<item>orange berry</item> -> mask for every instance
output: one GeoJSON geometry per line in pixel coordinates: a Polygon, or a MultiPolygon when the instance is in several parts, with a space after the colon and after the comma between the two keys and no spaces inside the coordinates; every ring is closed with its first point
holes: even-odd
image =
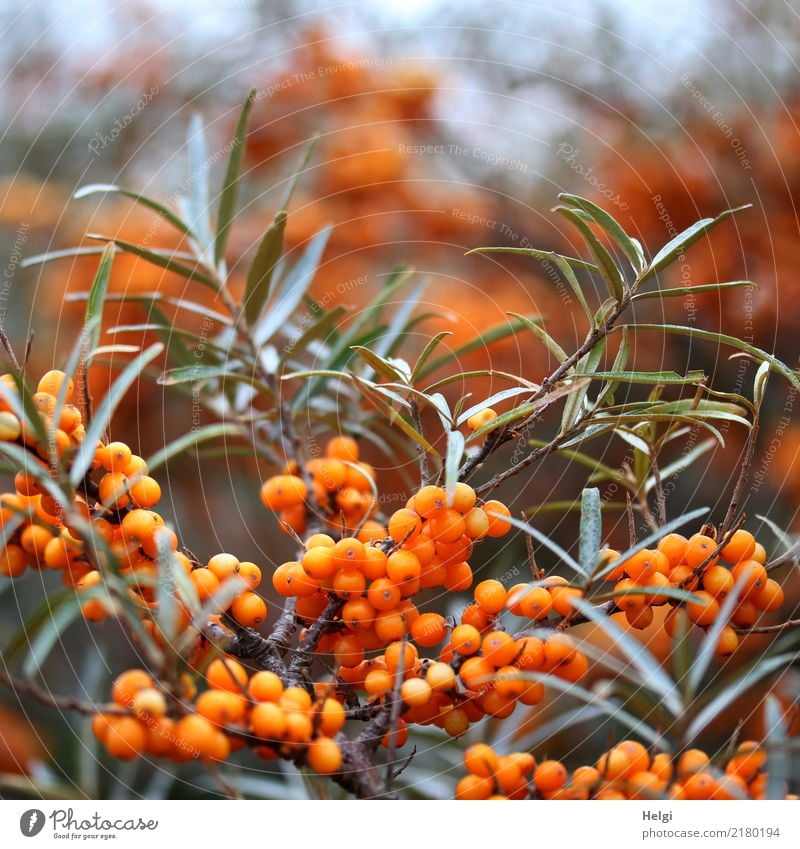
{"type": "Polygon", "coordinates": [[[426,681],[434,692],[449,692],[455,689],[457,682],[455,673],[450,665],[442,662],[433,662],[428,667],[426,673],[426,681]]]}
{"type": "Polygon", "coordinates": [[[468,428],[474,432],[481,429],[493,421],[497,418],[497,413],[492,408],[486,407],[468,418],[467,423],[468,428]]]}
{"type": "Polygon", "coordinates": [[[513,638],[505,632],[501,631],[494,631],[484,637],[481,645],[482,655],[486,661],[498,667],[506,666],[514,660],[518,652],[516,644],[513,638]]]}
{"type": "Polygon", "coordinates": [[[499,537],[504,535],[512,529],[512,524],[499,517],[510,517],[511,513],[510,509],[500,501],[495,500],[491,500],[484,503],[483,510],[489,518],[489,527],[486,535],[493,537],[499,537]]]}
{"type": "Polygon", "coordinates": [[[438,542],[447,543],[455,543],[463,536],[466,528],[464,518],[458,511],[447,508],[429,521],[428,526],[431,539],[438,542]]]}
{"type": "Polygon", "coordinates": [[[641,585],[649,585],[650,578],[657,573],[667,575],[670,569],[670,563],[666,555],[657,550],[644,549],[635,553],[632,557],[625,561],[625,571],[630,578],[641,585]]]}
{"type": "Polygon", "coordinates": [[[144,750],[147,740],[146,728],[143,724],[132,717],[120,716],[109,717],[104,743],[110,756],[125,760],[133,759],[144,750]]]}
{"type": "Polygon", "coordinates": [[[435,613],[425,613],[416,618],[410,627],[410,634],[415,643],[420,646],[428,648],[438,645],[444,640],[447,634],[447,623],[442,615],[435,613]]]}
{"type": "Polygon", "coordinates": [[[470,539],[481,539],[488,535],[490,527],[490,520],[484,510],[478,507],[474,507],[464,514],[464,532],[470,539]]]}
{"type": "Polygon", "coordinates": [[[367,673],[364,680],[364,689],[369,695],[379,697],[384,695],[392,691],[394,684],[394,676],[387,669],[379,668],[374,668],[367,673]]]}
{"type": "Polygon", "coordinates": [[[597,769],[604,781],[615,781],[623,777],[629,771],[631,764],[628,754],[622,749],[615,747],[600,757],[596,765],[597,769]]]}
{"type": "Polygon", "coordinates": [[[114,702],[121,707],[130,708],[134,697],[140,690],[154,688],[154,682],[151,676],[142,669],[133,669],[119,674],[112,684],[111,695],[114,702]]]}
{"type": "Polygon", "coordinates": [[[337,665],[352,668],[358,665],[364,659],[364,651],[357,637],[352,634],[343,634],[337,638],[333,646],[333,654],[337,665]]]}
{"type": "Polygon", "coordinates": [[[400,613],[395,610],[381,612],[376,616],[374,628],[376,634],[382,641],[387,642],[401,639],[407,631],[407,625],[405,617],[400,613]]]}
{"type": "Polygon", "coordinates": [[[709,758],[707,754],[701,750],[697,749],[689,749],[682,754],[679,759],[677,765],[677,774],[679,778],[685,778],[703,770],[709,765],[709,758]]]}
{"type": "Polygon", "coordinates": [[[464,514],[471,510],[475,505],[477,501],[477,496],[474,489],[469,485],[462,482],[456,483],[450,498],[451,502],[449,506],[461,513],[464,514]]]}
{"type": "Polygon", "coordinates": [[[73,395],[74,389],[74,381],[70,378],[68,379],[65,373],[59,370],[50,370],[45,373],[38,382],[37,388],[37,392],[46,393],[56,397],[62,389],[65,379],[67,382],[64,397],[65,401],[69,401],[73,395]]]}
{"type": "Polygon", "coordinates": [[[267,618],[267,610],[265,602],[260,596],[253,592],[248,592],[243,593],[234,600],[231,606],[231,613],[234,618],[241,626],[255,628],[267,618]]]}
{"type": "MultiPolygon", "coordinates": [[[[27,555],[23,548],[15,544],[8,544],[0,553],[0,574],[8,578],[14,578],[18,577],[24,573],[27,567],[27,555]]],[[[45,550],[45,561],[47,564],[47,550],[52,543],[59,544],[59,540],[56,537],[48,544],[45,550]]],[[[64,568],[62,567],[50,567],[53,568],[64,568]]]]}
{"type": "Polygon", "coordinates": [[[447,499],[445,490],[439,486],[423,486],[415,496],[415,510],[423,519],[431,519],[442,514],[447,508],[447,499]]]}
{"type": "Polygon", "coordinates": [[[660,540],[657,547],[668,559],[671,567],[681,564],[684,560],[686,549],[688,545],[688,540],[682,535],[675,533],[670,533],[660,540]]]}
{"type": "Polygon", "coordinates": [[[751,555],[751,559],[755,560],[763,565],[767,562],[767,553],[764,547],[761,543],[756,543],[756,545],[753,554],[751,555]]]}
{"type": "Polygon", "coordinates": [[[540,621],[548,616],[553,606],[553,598],[549,592],[543,587],[535,587],[528,590],[521,599],[518,606],[520,611],[520,615],[535,621],[540,621]]]}
{"type": "Polygon", "coordinates": [[[268,479],[263,485],[260,491],[260,495],[263,505],[274,512],[282,511],[301,504],[306,500],[308,493],[307,487],[302,478],[291,475],[279,475],[268,479]]]}
{"type": "Polygon", "coordinates": [[[129,493],[135,505],[140,508],[150,508],[156,505],[159,501],[161,497],[161,487],[155,479],[149,476],[143,476],[130,487],[129,493]]]}
{"type": "Polygon", "coordinates": [[[475,654],[481,648],[481,638],[480,633],[473,625],[459,625],[453,631],[451,635],[451,643],[454,651],[462,655],[466,656],[475,654]]]}
{"type": "Polygon", "coordinates": [[[225,553],[220,553],[212,557],[208,562],[206,567],[208,571],[214,574],[220,583],[238,572],[240,564],[240,562],[235,556],[225,553]]]}
{"type": "Polygon", "coordinates": [[[241,722],[244,718],[247,706],[247,702],[242,695],[221,690],[210,689],[201,694],[196,701],[195,708],[198,714],[204,717],[217,726],[231,725],[241,722]]]}
{"type": "Polygon", "coordinates": [[[499,581],[490,579],[481,582],[474,588],[474,598],[477,604],[487,613],[491,615],[500,613],[505,608],[507,597],[507,592],[503,586],[499,581]]]}
{"type": "Polygon", "coordinates": [[[190,581],[194,586],[200,601],[202,602],[208,599],[219,589],[220,583],[218,579],[213,572],[206,568],[198,568],[191,572],[189,576],[190,581]]]}
{"type": "Polygon", "coordinates": [[[763,565],[754,560],[744,560],[739,562],[734,565],[731,571],[735,581],[739,583],[741,578],[741,598],[752,596],[761,591],[766,584],[768,579],[768,573],[763,565]]]}
{"type": "Polygon", "coordinates": [[[242,688],[246,686],[248,681],[247,672],[239,662],[231,658],[216,658],[210,663],[206,672],[206,678],[210,687],[214,689],[223,690],[235,693],[241,693],[242,688]]]}
{"type": "Polygon", "coordinates": [[[386,564],[386,573],[388,578],[397,584],[401,584],[406,581],[414,580],[420,576],[422,569],[421,565],[417,557],[411,552],[400,549],[395,551],[388,556],[386,564]]]}
{"type": "Polygon", "coordinates": [[[499,765],[499,761],[498,757],[492,748],[486,744],[482,743],[476,743],[468,748],[464,754],[464,764],[469,773],[476,776],[484,778],[491,778],[496,771],[499,765]]]}
{"type": "Polygon", "coordinates": [[[555,633],[547,637],[544,643],[544,660],[546,666],[552,668],[567,663],[572,660],[576,652],[575,642],[569,635],[561,633],[555,633]]]}
{"type": "Polygon", "coordinates": [[[705,568],[702,574],[702,582],[703,590],[716,597],[727,595],[733,589],[735,582],[734,576],[730,570],[723,566],[718,565],[705,568]]]}
{"type": "Polygon", "coordinates": [[[305,571],[311,578],[318,580],[324,580],[333,577],[337,568],[336,562],[334,560],[332,547],[318,546],[307,549],[302,558],[302,564],[305,571]]]}
{"type": "Polygon", "coordinates": [[[246,561],[240,563],[238,570],[239,577],[252,589],[256,588],[261,584],[262,574],[260,568],[254,563],[246,561]]]}
{"type": "Polygon", "coordinates": [[[306,757],[308,765],[316,772],[322,774],[331,774],[340,770],[342,763],[342,753],[340,748],[334,740],[324,736],[314,739],[309,746],[306,757]]]}
{"type": "Polygon", "coordinates": [[[542,669],[545,663],[544,643],[540,638],[530,636],[518,639],[515,643],[517,651],[514,662],[519,668],[525,671],[536,671],[542,669]]]}
{"type": "Polygon", "coordinates": [[[394,609],[399,603],[401,599],[401,593],[397,585],[388,578],[379,578],[372,582],[367,592],[367,598],[372,607],[379,611],[388,611],[394,609]]]}
{"type": "Polygon", "coordinates": [[[466,775],[459,780],[455,789],[455,798],[459,800],[465,800],[472,801],[488,799],[494,791],[495,787],[494,779],[490,777],[482,778],[476,775],[466,775]]]}
{"type": "Polygon", "coordinates": [[[476,690],[478,691],[487,689],[491,684],[495,671],[494,667],[482,657],[468,657],[462,664],[459,670],[459,677],[466,688],[470,690],[476,690]]]}
{"type": "Polygon", "coordinates": [[[717,601],[710,593],[701,590],[694,593],[700,600],[695,602],[693,601],[686,603],[686,610],[691,620],[695,623],[702,626],[710,625],[717,617],[719,613],[719,605],[717,601]]]}
{"type": "Polygon", "coordinates": [[[760,610],[767,612],[772,612],[777,610],[784,604],[784,590],[778,582],[772,579],[768,579],[762,588],[755,593],[752,597],[752,603],[760,610]]]}
{"type": "Polygon", "coordinates": [[[346,720],[346,713],[342,704],[334,698],[325,698],[317,712],[318,722],[318,728],[321,733],[329,737],[335,736],[344,727],[346,720]]]}
{"type": "MultiPolygon", "coordinates": [[[[700,534],[695,534],[689,539],[684,556],[684,561],[691,569],[695,569],[712,556],[718,544],[710,537],[700,534]]],[[[709,559],[708,565],[715,565],[717,558],[709,559]]]]}
{"type": "Polygon", "coordinates": [[[341,618],[344,623],[354,630],[361,628],[367,628],[371,626],[374,620],[375,614],[375,610],[366,598],[361,597],[349,600],[343,607],[341,613],[341,618]]]}
{"type": "Polygon", "coordinates": [[[537,789],[543,793],[550,793],[562,787],[566,783],[568,776],[567,770],[560,761],[552,760],[545,760],[536,767],[533,774],[533,781],[537,789]]]}
{"type": "Polygon", "coordinates": [[[128,480],[126,476],[120,472],[109,472],[101,478],[98,486],[99,498],[102,503],[111,507],[124,507],[130,504],[130,499],[127,493],[128,480]]]}
{"type": "Polygon", "coordinates": [[[752,534],[745,530],[739,529],[732,534],[720,552],[721,556],[730,563],[737,563],[741,561],[750,559],[755,551],[756,541],[752,534]]]}
{"type": "Polygon", "coordinates": [[[568,616],[573,610],[573,600],[583,597],[583,591],[575,587],[563,586],[552,586],[549,591],[551,595],[553,610],[561,616],[568,616]]]}
{"type": "Polygon", "coordinates": [[[348,568],[359,568],[365,559],[365,545],[355,538],[349,537],[345,537],[337,542],[331,550],[333,560],[337,568],[341,569],[348,568]]]}
{"type": "Polygon", "coordinates": [[[331,458],[355,463],[358,462],[359,452],[358,445],[355,439],[348,436],[341,435],[331,438],[326,447],[326,455],[331,458]]]}
{"type": "Polygon", "coordinates": [[[429,684],[425,680],[418,678],[411,678],[402,682],[400,690],[400,694],[403,701],[409,708],[422,707],[428,704],[432,697],[432,690],[429,684]]]}
{"type": "Polygon", "coordinates": [[[362,596],[366,589],[366,579],[362,572],[354,568],[343,568],[338,570],[334,576],[332,583],[332,590],[341,598],[353,600],[362,596]]]}
{"type": "Polygon", "coordinates": [[[278,740],[284,739],[287,729],[287,723],[286,712],[274,702],[260,702],[253,707],[250,713],[250,725],[255,735],[261,739],[278,740]]]}
{"type": "Polygon", "coordinates": [[[443,584],[446,589],[452,592],[462,592],[468,589],[472,585],[473,577],[473,571],[467,562],[461,562],[444,567],[445,574],[443,584]]]}
{"type": "Polygon", "coordinates": [[[717,781],[710,772],[698,772],[686,780],[683,787],[686,798],[690,800],[703,800],[711,798],[718,789],[717,781]]]}
{"type": "Polygon", "coordinates": [[[726,657],[734,653],[738,647],[739,643],[739,638],[733,627],[727,626],[722,630],[716,646],[715,651],[718,656],[726,657]]]}
{"type": "Polygon", "coordinates": [[[415,512],[406,508],[401,508],[390,517],[388,525],[388,532],[393,541],[399,543],[412,540],[422,529],[422,521],[419,515],[415,512]]]}
{"type": "Polygon", "coordinates": [[[278,675],[269,671],[263,670],[257,672],[251,677],[247,687],[248,691],[253,699],[257,701],[278,702],[284,690],[283,683],[278,675]]]}

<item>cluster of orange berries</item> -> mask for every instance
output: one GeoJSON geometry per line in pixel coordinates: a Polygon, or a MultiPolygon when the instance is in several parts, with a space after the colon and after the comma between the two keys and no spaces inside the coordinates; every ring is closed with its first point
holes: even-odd
{"type": "MultiPolygon", "coordinates": [[[[728,625],[724,627],[717,645],[718,654],[724,656],[734,652],[740,642],[735,628],[747,628],[754,625],[761,613],[778,610],[785,600],[782,586],[769,576],[765,567],[766,551],[750,532],[740,529],[731,534],[722,547],[710,533],[697,533],[689,538],[673,533],[662,538],[655,549],[641,550],[614,568],[605,578],[615,581],[615,591],[625,593],[614,600],[632,627],[644,629],[653,621],[653,607],[669,603],[673,606],[664,620],[665,630],[672,636],[693,624],[706,628],[718,619],[722,602],[739,582],[741,588],[728,625]],[[691,592],[697,599],[685,603],[658,593],[657,588],[677,588],[691,592]],[[648,593],[636,593],[638,587],[648,587],[648,593]]],[[[604,554],[607,563],[616,560],[620,554],[607,550],[604,554]]]]}
{"type": "Polygon", "coordinates": [[[377,500],[375,496],[375,471],[369,464],[359,461],[359,449],[355,440],[346,436],[336,436],[327,443],[325,456],[312,459],[305,465],[306,479],[301,475],[299,466],[293,461],[288,464],[284,474],[274,476],[265,481],[259,494],[265,507],[277,513],[282,523],[300,535],[305,533],[309,501],[331,530],[341,532],[342,526],[352,529],[360,528],[362,537],[372,538],[380,525],[369,518],[377,512],[377,500]],[[311,482],[311,493],[305,479],[311,482]]]}
{"type": "MultiPolygon", "coordinates": [[[[24,519],[0,553],[0,574],[13,578],[22,575],[27,568],[60,570],[64,584],[83,591],[103,584],[103,577],[86,550],[106,547],[119,565],[122,574],[129,577],[129,593],[136,603],[148,608],[155,607],[159,546],[169,550],[189,577],[200,603],[212,597],[226,578],[238,574],[245,586],[229,607],[232,615],[243,626],[256,626],[266,618],[266,604],[254,591],[261,581],[261,571],[255,563],[241,562],[230,554],[217,554],[203,567],[178,550],[178,538],[154,509],[162,495],[158,482],[147,474],[147,463],[122,442],[97,443],[91,467],[94,477],[74,502],[68,515],[31,471],[22,469],[15,477],[15,492],[0,495],[0,527],[20,514],[24,519]]],[[[42,377],[32,398],[47,429],[61,392],[64,400],[55,437],[60,456],[68,463],[68,450],[78,446],[85,435],[80,410],[69,402],[74,392],[73,382],[61,371],[49,371],[42,377]],[[58,433],[68,436],[66,443],[58,433]]],[[[0,378],[0,438],[28,446],[30,461],[47,473],[47,449],[26,435],[19,419],[9,408],[8,394],[16,394],[16,384],[8,374],[0,378]]],[[[83,616],[92,621],[102,621],[114,607],[109,598],[95,597],[83,603],[83,616]]],[[[186,626],[191,616],[185,605],[180,609],[186,626]]],[[[155,626],[151,619],[145,619],[145,626],[152,631],[155,626]]]]}
{"type": "MultiPolygon", "coordinates": [[[[529,753],[515,753],[500,757],[490,746],[481,743],[473,745],[465,752],[464,761],[468,773],[457,782],[455,797],[462,800],[509,799],[586,800],[648,800],[652,799],[713,800],[765,799],[767,786],[766,751],[754,741],[742,742],[724,764],[715,767],[706,753],[698,749],[685,750],[677,759],[666,753],[653,754],[638,741],[624,740],[602,755],[594,766],[579,766],[571,774],[564,764],[554,759],[537,762],[529,753]]],[[[796,795],[787,795],[785,799],[797,799],[796,795]]]]}
{"type": "Polygon", "coordinates": [[[145,670],[133,669],[120,674],[113,683],[111,693],[115,712],[99,712],[93,719],[93,732],[112,757],[130,760],[144,753],[181,762],[193,759],[223,761],[232,753],[248,745],[262,759],[288,758],[307,765],[318,773],[331,774],[341,769],[343,757],[339,744],[333,739],[342,729],[347,718],[343,704],[321,688],[315,700],[301,687],[285,687],[279,676],[269,671],[257,671],[251,675],[235,658],[221,657],[209,663],[205,678],[208,687],[197,696],[191,678],[183,677],[177,686],[181,694],[165,693],[145,670]]]}

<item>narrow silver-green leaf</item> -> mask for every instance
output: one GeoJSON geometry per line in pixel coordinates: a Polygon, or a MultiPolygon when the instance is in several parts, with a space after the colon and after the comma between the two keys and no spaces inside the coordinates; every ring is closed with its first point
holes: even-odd
{"type": "Polygon", "coordinates": [[[638,274],[647,266],[641,244],[635,239],[628,235],[617,221],[610,214],[594,203],[582,197],[565,193],[558,194],[559,199],[579,208],[589,215],[593,221],[599,225],[613,239],[623,252],[629,261],[634,271],[638,274]]]}
{"type": "Polygon", "coordinates": [[[227,168],[220,195],[218,208],[216,232],[214,240],[214,263],[219,265],[224,256],[231,225],[235,216],[238,201],[241,165],[251,108],[256,96],[256,89],[252,88],[249,93],[241,110],[231,145],[227,168]]]}
{"type": "Polygon", "coordinates": [[[687,326],[664,324],[630,324],[626,326],[631,330],[653,330],[677,334],[706,340],[726,345],[745,352],[760,360],[769,362],[771,370],[785,377],[795,388],[800,389],[800,376],[772,354],[735,337],[729,335],[687,326]]]}
{"type": "Polygon", "coordinates": [[[70,476],[70,483],[76,487],[83,479],[90,467],[94,457],[97,443],[101,438],[108,426],[114,411],[132,384],[136,381],[143,371],[165,348],[160,342],[151,346],[129,363],[125,367],[113,383],[98,406],[79,449],[73,460],[70,476]]]}
{"type": "Polygon", "coordinates": [[[639,278],[640,282],[644,282],[665,268],[710,230],[727,218],[740,211],[750,208],[751,204],[742,206],[724,211],[713,218],[706,218],[697,222],[669,241],[655,256],[644,273],[639,278]]]}
{"type": "Polygon", "coordinates": [[[445,487],[447,494],[448,504],[450,504],[455,493],[456,484],[458,483],[459,471],[464,452],[465,442],[463,434],[457,430],[451,430],[447,436],[447,442],[444,471],[445,473],[445,487]]]}
{"type": "Polygon", "coordinates": [[[258,319],[270,293],[272,278],[283,251],[283,239],[287,217],[286,211],[279,211],[262,239],[252,263],[248,272],[243,305],[245,316],[251,327],[258,319]]]}
{"type": "Polygon", "coordinates": [[[179,217],[161,203],[139,193],[125,189],[114,184],[90,184],[79,189],[72,195],[75,200],[97,193],[115,193],[125,196],[154,211],[185,235],[195,238],[191,228],[179,217]]]}
{"type": "Polygon", "coordinates": [[[581,512],[579,530],[579,560],[586,574],[591,574],[597,561],[600,549],[602,534],[602,523],[600,494],[598,488],[586,488],[582,490],[581,501],[581,512]]]}
{"type": "Polygon", "coordinates": [[[609,293],[617,302],[621,301],[624,295],[625,282],[620,270],[607,250],[601,243],[587,224],[574,210],[563,207],[557,207],[556,211],[571,222],[580,232],[596,261],[600,275],[605,283],[609,293]]]}
{"type": "Polygon", "coordinates": [[[713,291],[723,291],[730,288],[736,288],[745,286],[758,288],[756,284],[751,281],[743,280],[720,283],[678,287],[663,289],[657,289],[639,293],[633,296],[632,301],[636,301],[648,299],[661,299],[686,295],[692,295],[713,291]]]}

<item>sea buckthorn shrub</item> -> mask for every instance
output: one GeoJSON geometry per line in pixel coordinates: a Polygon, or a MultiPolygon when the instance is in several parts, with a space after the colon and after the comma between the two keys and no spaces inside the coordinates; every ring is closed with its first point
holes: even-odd
{"type": "MultiPolygon", "coordinates": [[[[727,211],[677,236],[648,260],[641,245],[590,200],[565,194],[558,212],[584,237],[587,260],[547,253],[574,292],[586,333],[569,349],[548,333],[540,316],[513,314],[505,326],[487,329],[485,343],[512,336],[545,346],[557,363],[547,375],[460,371],[460,359],[473,345],[444,352],[446,332],[416,342],[422,317],[401,296],[412,275],[398,270],[353,319],[341,307],[308,309],[302,299],[325,248],[324,232],[297,262],[279,261],[291,190],[253,255],[243,293],[227,286],[227,244],[238,188],[240,156],[232,154],[215,218],[199,229],[156,201],[130,192],[182,232],[196,262],[173,256],[170,269],[217,293],[221,330],[214,340],[154,322],[168,340],[132,353],[102,399],[92,400],[87,378],[103,350],[99,327],[117,250],[163,265],[166,254],[121,242],[104,248],[87,301],[85,327],[61,366],[33,381],[3,334],[8,370],[0,378],[0,454],[10,482],[0,497],[1,575],[21,586],[35,575],[49,613],[32,617],[8,648],[2,681],[22,696],[90,716],[92,733],[111,762],[145,757],[234,776],[237,765],[279,761],[313,772],[358,798],[397,797],[418,736],[465,749],[466,776],[453,780],[458,799],[788,798],[792,789],[775,752],[795,730],[779,677],[797,659],[784,579],[793,554],[776,548],[743,504],[769,374],[800,389],[799,375],[770,354],[738,339],[692,328],[627,321],[634,300],[658,294],[658,273],[728,215],[727,211]],[[293,558],[272,558],[270,542],[254,561],[235,551],[201,552],[168,521],[166,462],[209,441],[225,438],[256,452],[263,475],[252,475],[246,497],[263,506],[265,539],[291,544],[293,558]],[[53,692],[18,672],[42,667],[41,647],[52,648],[50,603],[58,605],[58,629],[81,615],[101,646],[110,625],[128,635],[134,656],[92,700],[53,692]],[[112,435],[116,406],[159,363],[158,385],[190,390],[191,402],[220,420],[193,429],[148,458],[112,435]],[[655,331],[696,335],[745,353],[757,364],[748,393],[713,388],[701,372],[637,371],[629,337],[655,331]],[[745,442],[725,512],[699,507],[673,516],[663,483],[671,474],[696,474],[700,457],[721,440],[720,423],[741,429],[745,442]],[[540,462],[549,456],[590,467],[576,503],[560,505],[576,533],[566,548],[539,529],[539,508],[518,502],[522,479],[536,481],[540,462]],[[702,736],[743,693],[767,685],[761,738],[739,743],[735,724],[727,748],[712,752],[702,736]],[[562,762],[537,736],[555,723],[581,730],[587,708],[615,740],[621,726],[635,734],[594,759],[574,736],[562,762]],[[620,472],[593,458],[593,445],[616,436],[631,444],[635,458],[620,472]],[[624,523],[611,524],[601,486],[624,490],[624,523]],[[650,648],[657,638],[669,644],[670,672],[650,648]],[[182,339],[204,346],[203,363],[190,363],[182,339]],[[563,716],[549,717],[563,696],[579,704],[563,716]],[[588,275],[606,290],[600,302],[580,277],[588,275]],[[708,436],[674,456],[694,430],[708,436]],[[502,389],[475,394],[488,378],[502,382],[502,389]]],[[[243,111],[232,151],[243,146],[252,94],[243,111]]],[[[225,516],[214,531],[225,538],[225,516]]]]}

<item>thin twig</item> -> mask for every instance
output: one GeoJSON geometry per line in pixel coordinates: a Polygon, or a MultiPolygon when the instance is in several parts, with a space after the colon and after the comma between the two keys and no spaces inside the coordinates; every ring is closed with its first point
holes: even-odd
{"type": "Polygon", "coordinates": [[[16,695],[23,695],[49,707],[55,707],[60,710],[71,711],[91,716],[100,713],[118,715],[127,715],[131,712],[128,709],[115,704],[98,704],[83,700],[73,696],[65,696],[54,694],[29,681],[23,681],[13,678],[4,671],[0,671],[0,683],[12,690],[16,695]]]}

